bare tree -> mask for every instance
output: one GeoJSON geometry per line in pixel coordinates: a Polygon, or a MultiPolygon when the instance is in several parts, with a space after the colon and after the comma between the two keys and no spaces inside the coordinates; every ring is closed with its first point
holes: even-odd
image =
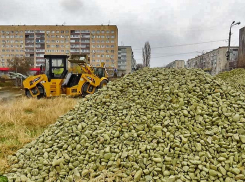
{"type": "Polygon", "coordinates": [[[139,64],[141,63],[137,64],[136,65],[136,70],[138,70],[142,68],[143,68],[143,64],[139,64]]]}
{"type": "Polygon", "coordinates": [[[32,65],[32,61],[30,59],[23,57],[24,58],[15,57],[10,60],[8,60],[8,64],[11,70],[12,69],[14,72],[19,73],[20,73],[24,75],[28,75],[27,72],[31,70],[30,69],[32,65]]]}
{"type": "Polygon", "coordinates": [[[144,46],[144,48],[142,48],[143,63],[143,66],[146,67],[150,67],[150,62],[151,54],[151,50],[150,43],[147,41],[144,46]]]}

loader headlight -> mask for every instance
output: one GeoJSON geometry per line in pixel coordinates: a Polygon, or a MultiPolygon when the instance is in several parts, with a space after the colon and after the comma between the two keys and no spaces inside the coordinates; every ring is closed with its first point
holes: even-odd
{"type": "Polygon", "coordinates": [[[30,85],[33,85],[33,81],[30,81],[30,85]]]}

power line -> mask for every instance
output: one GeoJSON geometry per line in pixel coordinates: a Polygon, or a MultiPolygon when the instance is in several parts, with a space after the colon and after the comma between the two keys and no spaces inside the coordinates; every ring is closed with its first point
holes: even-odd
{"type": "MultiPolygon", "coordinates": [[[[170,29],[154,28],[148,28],[150,29],[144,28],[132,27],[132,25],[129,29],[129,27],[126,27],[123,25],[118,24],[118,27],[120,27],[120,29],[125,29],[130,30],[134,29],[134,30],[136,29],[142,31],[159,31],[157,32],[162,31],[160,32],[165,31],[171,31],[175,30],[174,28],[170,29]]],[[[215,30],[218,26],[219,28],[219,29],[223,26],[217,25],[217,26],[207,27],[199,28],[195,29],[189,28],[181,28],[181,31],[204,31],[215,30]]],[[[227,27],[226,25],[222,27],[227,27]]]]}
{"type": "MultiPolygon", "coordinates": [[[[165,55],[154,57],[150,57],[152,58],[156,58],[169,57],[179,55],[188,54],[199,53],[203,53],[199,51],[195,51],[193,52],[180,53],[176,54],[165,55]]],[[[214,49],[208,49],[206,50],[201,50],[204,51],[209,51],[214,49]]],[[[138,59],[138,58],[137,57],[137,59],[138,59]]]]}
{"type": "MultiPolygon", "coordinates": [[[[209,43],[218,42],[225,41],[228,39],[224,39],[222,40],[217,40],[213,41],[203,42],[195,43],[187,44],[173,45],[169,46],[155,47],[150,48],[152,49],[164,48],[179,47],[184,46],[195,45],[209,43]]],[[[142,48],[140,49],[133,49],[136,50],[142,50],[142,48]]]]}

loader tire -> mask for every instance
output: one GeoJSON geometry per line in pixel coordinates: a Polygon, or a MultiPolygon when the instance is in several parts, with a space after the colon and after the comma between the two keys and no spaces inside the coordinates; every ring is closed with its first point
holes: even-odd
{"type": "Polygon", "coordinates": [[[100,89],[107,85],[108,81],[106,80],[102,80],[99,87],[100,89]]]}
{"type": "Polygon", "coordinates": [[[45,92],[44,87],[40,84],[38,84],[37,87],[40,93],[41,94],[36,97],[39,99],[45,97],[45,92]]]}
{"type": "Polygon", "coordinates": [[[25,94],[27,98],[32,98],[32,96],[30,92],[30,90],[26,89],[25,90],[25,94]]]}
{"type": "Polygon", "coordinates": [[[82,87],[81,89],[82,97],[86,97],[85,96],[89,94],[86,92],[89,85],[89,84],[87,81],[82,87]]]}

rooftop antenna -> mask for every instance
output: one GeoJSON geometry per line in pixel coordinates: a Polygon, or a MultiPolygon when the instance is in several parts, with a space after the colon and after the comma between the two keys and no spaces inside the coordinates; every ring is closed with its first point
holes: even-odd
{"type": "Polygon", "coordinates": [[[65,22],[61,25],[63,26],[67,23],[65,22]]]}
{"type": "Polygon", "coordinates": [[[108,26],[110,25],[110,21],[109,19],[108,26]]]}

